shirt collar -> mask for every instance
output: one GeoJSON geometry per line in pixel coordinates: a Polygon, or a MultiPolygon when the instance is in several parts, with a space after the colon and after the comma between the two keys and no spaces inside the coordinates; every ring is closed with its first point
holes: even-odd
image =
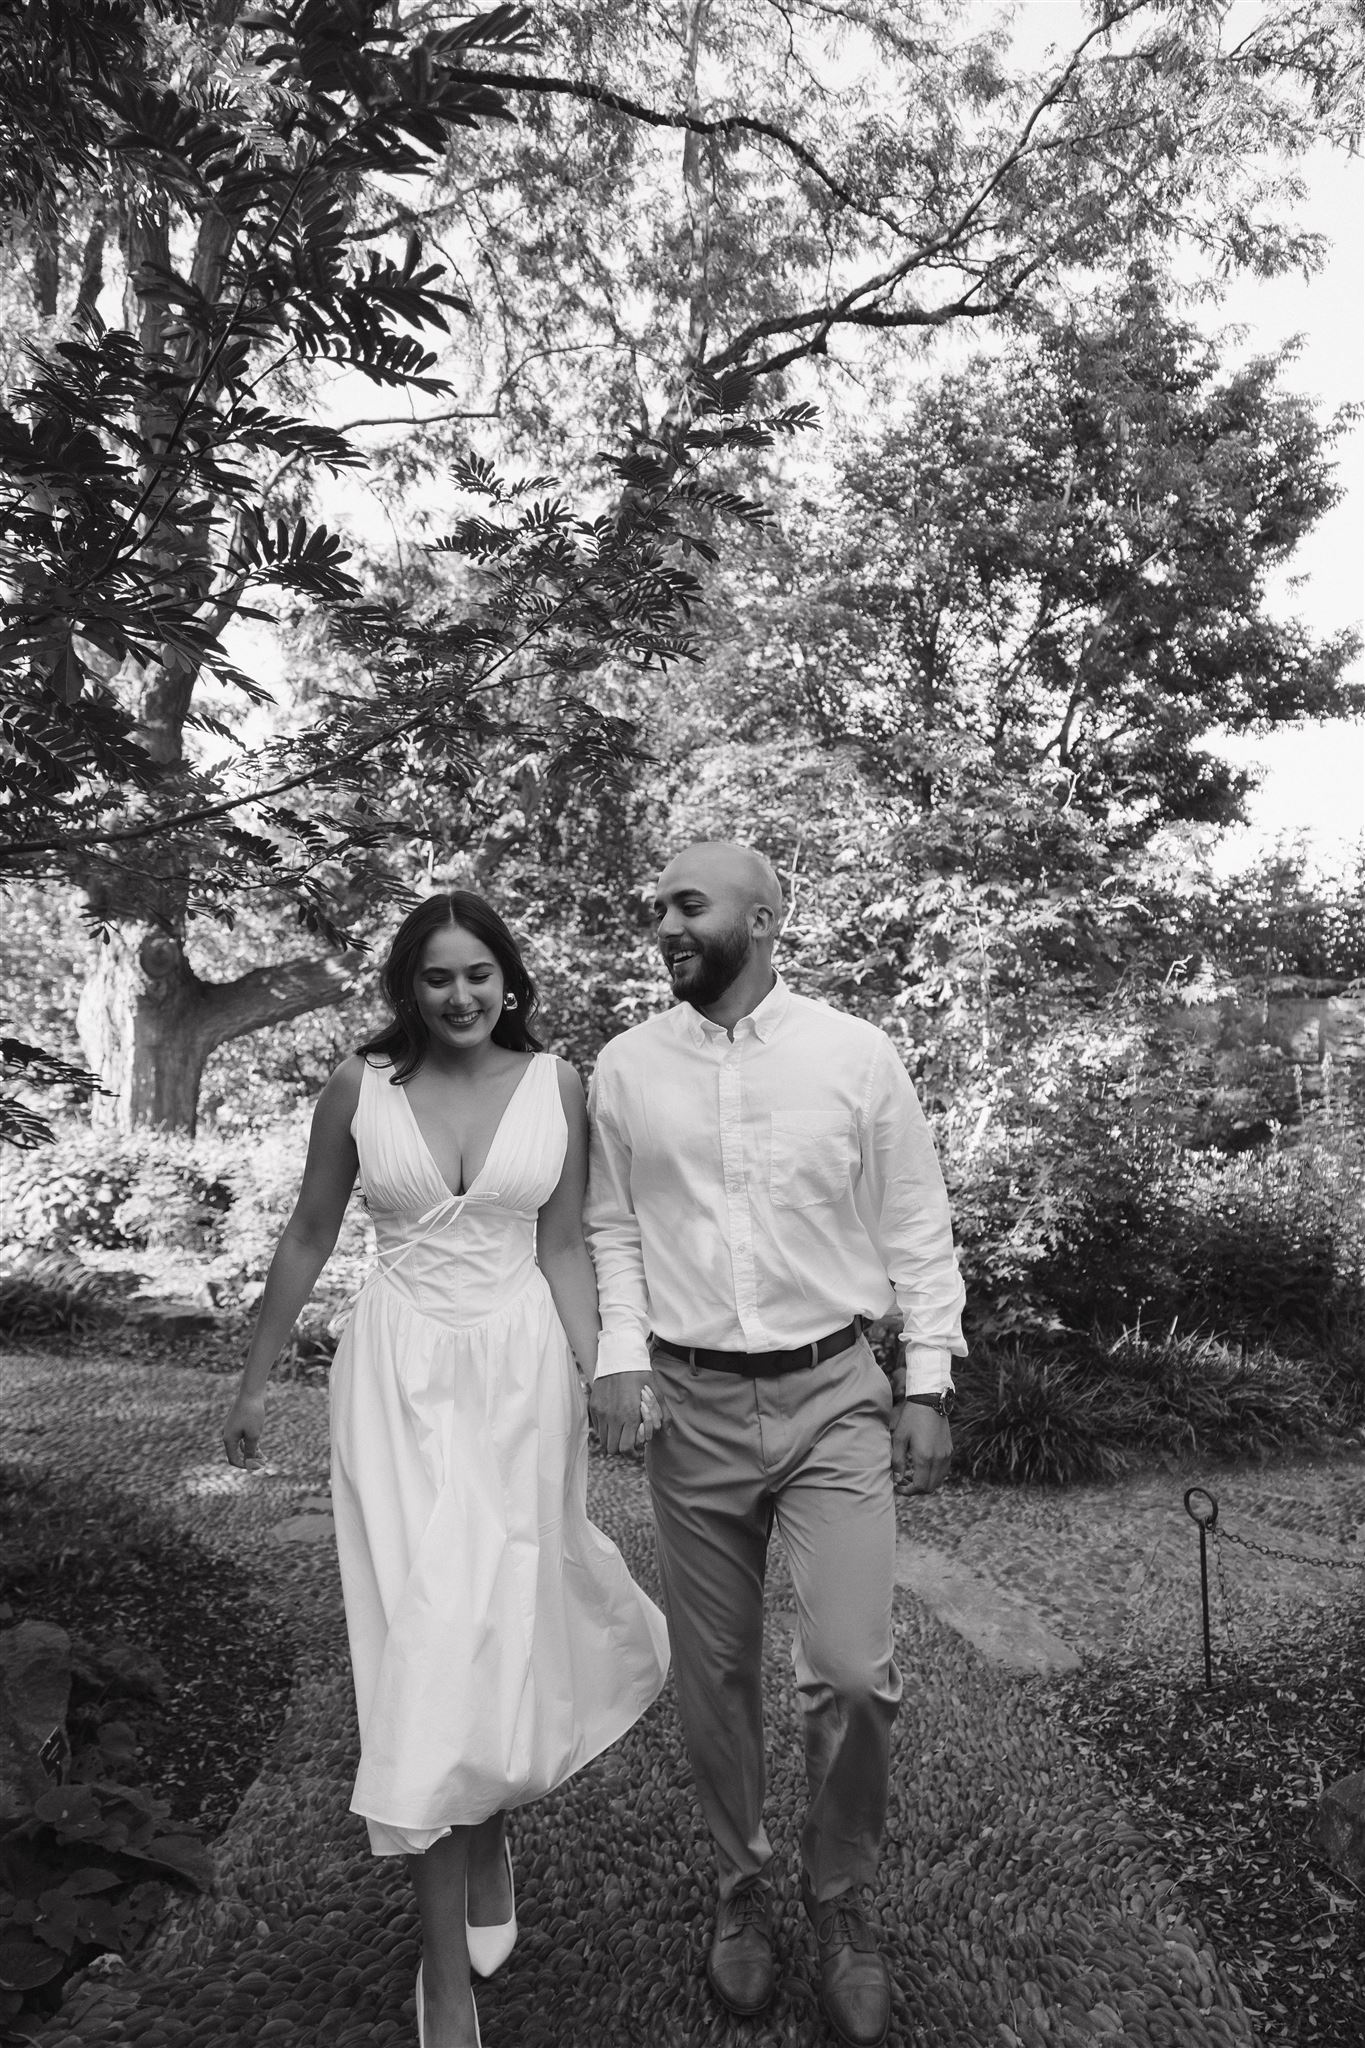
{"type": "MultiPolygon", "coordinates": [[[[756,1008],[739,1019],[735,1027],[735,1040],[751,1035],[764,1044],[770,1040],[790,1007],[791,991],[779,973],[772,988],[756,1008]]],[[[696,1047],[727,1035],[724,1027],[713,1022],[689,1004],[680,1004],[687,1036],[696,1047]]]]}

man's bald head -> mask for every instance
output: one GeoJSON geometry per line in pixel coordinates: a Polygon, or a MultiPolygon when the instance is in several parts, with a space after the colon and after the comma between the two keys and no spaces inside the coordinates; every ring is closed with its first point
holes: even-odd
{"type": "Polygon", "coordinates": [[[753,849],[737,842],[698,841],[685,848],[669,862],[658,880],[661,896],[689,881],[699,883],[712,897],[727,896],[739,912],[762,906],[771,912],[774,923],[780,922],[783,904],[781,883],[770,861],[753,849]]]}

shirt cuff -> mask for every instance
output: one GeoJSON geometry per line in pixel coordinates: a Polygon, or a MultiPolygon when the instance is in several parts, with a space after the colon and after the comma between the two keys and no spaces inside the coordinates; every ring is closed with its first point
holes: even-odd
{"type": "Polygon", "coordinates": [[[644,1334],[635,1330],[604,1331],[600,1334],[595,1375],[596,1379],[628,1372],[648,1373],[651,1368],[650,1356],[644,1334]]]}
{"type": "Polygon", "coordinates": [[[906,1394],[938,1393],[953,1388],[952,1369],[952,1354],[947,1348],[917,1343],[905,1343],[906,1394]]]}

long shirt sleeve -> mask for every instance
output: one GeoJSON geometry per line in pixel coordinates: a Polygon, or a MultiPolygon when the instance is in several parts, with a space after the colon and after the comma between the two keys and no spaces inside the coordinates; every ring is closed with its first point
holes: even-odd
{"type": "Polygon", "coordinates": [[[960,1325],[965,1293],[954,1250],[948,1198],[931,1133],[913,1085],[889,1040],[883,1037],[871,1070],[862,1137],[862,1178],[858,1203],[893,1287],[907,1351],[908,1392],[933,1391],[950,1384],[950,1357],[967,1355],[960,1325]]]}
{"type": "Polygon", "coordinates": [[[650,1314],[639,1223],[631,1199],[630,1147],[605,1098],[611,1090],[598,1070],[589,1087],[590,1159],[584,1225],[597,1275],[600,1331],[597,1365],[597,1375],[649,1369],[650,1314]]]}

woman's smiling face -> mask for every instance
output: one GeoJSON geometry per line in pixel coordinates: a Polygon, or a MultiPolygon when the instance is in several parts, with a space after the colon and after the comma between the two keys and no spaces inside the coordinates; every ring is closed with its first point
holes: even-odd
{"type": "Polygon", "coordinates": [[[468,1051],[488,1040],[502,1015],[505,983],[498,961],[485,944],[462,926],[450,925],[433,932],[422,948],[413,982],[413,999],[434,1045],[468,1051]]]}

